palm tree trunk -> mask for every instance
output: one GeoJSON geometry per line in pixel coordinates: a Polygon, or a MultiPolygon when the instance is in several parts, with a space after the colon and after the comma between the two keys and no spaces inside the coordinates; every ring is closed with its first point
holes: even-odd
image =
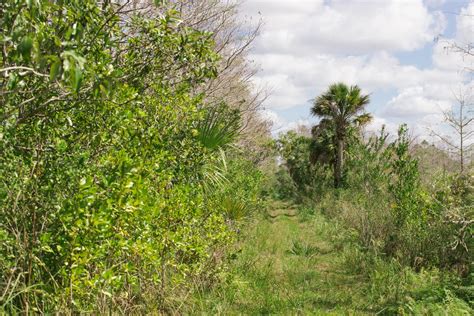
{"type": "Polygon", "coordinates": [[[334,182],[335,188],[337,188],[341,187],[342,183],[342,178],[344,159],[344,141],[342,138],[338,138],[337,140],[336,155],[336,160],[334,170],[334,182]]]}

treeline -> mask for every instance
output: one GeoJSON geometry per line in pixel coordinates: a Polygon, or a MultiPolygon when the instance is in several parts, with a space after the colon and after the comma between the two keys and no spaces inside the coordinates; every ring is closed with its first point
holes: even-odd
{"type": "Polygon", "coordinates": [[[383,128],[379,135],[363,136],[362,126],[370,120],[370,115],[363,111],[370,98],[362,94],[357,86],[350,87],[340,83],[330,86],[325,93],[315,99],[311,112],[320,118],[319,123],[310,130],[304,127],[280,136],[278,142],[279,152],[284,161],[277,174],[274,195],[280,198],[289,198],[321,210],[325,214],[340,221],[358,237],[358,250],[348,263],[369,277],[369,282],[376,282],[380,275],[375,265],[381,259],[387,262],[397,262],[385,276],[387,282],[394,282],[397,293],[388,292],[383,294],[392,299],[386,311],[403,312],[399,307],[409,295],[402,282],[406,276],[392,271],[403,271],[404,267],[417,271],[439,269],[444,277],[444,283],[438,288],[434,286],[414,301],[429,298],[420,304],[418,312],[423,313],[440,312],[426,309],[433,302],[443,303],[449,293],[461,300],[460,314],[471,311],[474,297],[474,280],[473,259],[474,241],[472,237],[474,229],[474,184],[472,164],[467,168],[455,168],[456,172],[439,171],[446,161],[455,164],[442,150],[426,144],[414,145],[406,126],[401,126],[397,135],[389,135],[383,128]],[[436,162],[441,168],[420,168],[420,164],[436,155],[446,160],[436,162]],[[406,291],[404,296],[397,291],[406,291]]]}
{"type": "Polygon", "coordinates": [[[259,148],[268,138],[268,127],[255,115],[261,98],[251,92],[248,81],[254,71],[244,61],[245,51],[255,35],[255,29],[236,32],[235,6],[217,1],[184,2],[67,0],[63,1],[27,1],[7,0],[0,7],[0,220],[0,313],[144,313],[154,311],[178,311],[183,301],[196,286],[205,287],[216,281],[226,259],[226,248],[233,241],[239,220],[260,204],[259,189],[262,175],[256,166],[266,158],[261,154],[253,154],[244,148],[259,148]]]}

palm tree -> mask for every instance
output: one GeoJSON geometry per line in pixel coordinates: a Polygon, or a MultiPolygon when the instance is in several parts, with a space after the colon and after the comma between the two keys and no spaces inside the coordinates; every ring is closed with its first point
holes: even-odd
{"type": "Polygon", "coordinates": [[[360,88],[355,85],[350,87],[343,83],[337,83],[331,85],[326,92],[315,99],[311,110],[311,114],[320,118],[320,122],[313,130],[320,134],[322,130],[326,131],[332,135],[334,161],[334,183],[336,188],[342,186],[342,179],[344,164],[344,153],[346,146],[348,135],[353,128],[361,126],[369,122],[373,118],[370,114],[364,112],[365,107],[369,102],[369,95],[363,95],[360,88]]]}

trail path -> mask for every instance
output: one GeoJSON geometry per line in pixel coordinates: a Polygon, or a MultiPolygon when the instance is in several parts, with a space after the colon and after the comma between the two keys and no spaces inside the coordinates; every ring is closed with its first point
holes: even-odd
{"type": "Polygon", "coordinates": [[[244,232],[245,236],[232,273],[236,275],[232,282],[209,296],[201,298],[202,309],[207,313],[227,315],[232,314],[252,315],[271,314],[293,315],[298,314],[336,315],[371,314],[369,312],[357,309],[353,306],[364,306],[363,278],[345,270],[344,260],[347,255],[346,249],[351,246],[350,241],[341,239],[339,228],[319,214],[300,214],[295,208],[288,205],[281,205],[268,212],[265,219],[258,220],[244,232]]]}

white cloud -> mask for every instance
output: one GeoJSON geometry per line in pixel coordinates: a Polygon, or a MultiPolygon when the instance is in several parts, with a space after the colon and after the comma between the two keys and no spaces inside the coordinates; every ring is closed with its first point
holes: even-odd
{"type": "Polygon", "coordinates": [[[474,68],[474,56],[467,54],[460,53],[455,47],[456,46],[463,48],[470,44],[474,43],[474,1],[472,1],[467,7],[462,8],[456,19],[456,33],[454,38],[441,38],[434,47],[433,62],[437,68],[462,72],[463,71],[472,71],[474,68]]]}
{"type": "Polygon", "coordinates": [[[321,0],[302,0],[298,1],[276,0],[248,0],[244,5],[244,14],[253,16],[260,12],[265,24],[265,28],[256,47],[257,51],[263,53],[270,53],[275,51],[288,54],[311,55],[316,52],[347,53],[366,53],[374,50],[407,51],[416,49],[433,40],[444,28],[446,23],[443,14],[429,12],[421,0],[348,1],[344,0],[325,1],[321,0]]]}
{"type": "Polygon", "coordinates": [[[365,93],[371,93],[375,91],[387,89],[402,89],[420,85],[426,82],[434,82],[440,84],[448,85],[459,80],[457,72],[445,72],[438,69],[422,70],[410,65],[401,65],[397,59],[385,52],[381,52],[371,56],[359,56],[339,57],[331,55],[317,55],[312,58],[278,54],[265,54],[253,55],[252,58],[265,66],[266,71],[262,72],[258,77],[258,82],[269,82],[272,92],[266,106],[275,109],[285,109],[306,103],[311,99],[322,92],[331,83],[341,81],[351,84],[357,84],[363,88],[365,93]]]}
{"type": "Polygon", "coordinates": [[[414,86],[403,90],[387,104],[386,108],[383,112],[385,117],[404,118],[408,120],[416,120],[428,115],[438,114],[449,108],[451,103],[449,97],[439,98],[440,94],[431,87],[429,86],[414,86]]]}
{"type": "MultiPolygon", "coordinates": [[[[247,0],[243,13],[251,16],[259,11],[266,24],[249,58],[261,65],[262,71],[254,80],[260,85],[267,83],[272,93],[265,105],[276,114],[283,109],[288,109],[307,104],[309,109],[309,100],[321,93],[333,82],[342,81],[349,84],[358,84],[365,93],[392,95],[385,105],[379,104],[374,114],[375,119],[368,129],[386,124],[394,132],[398,124],[404,121],[409,123],[420,133],[439,116],[440,110],[448,108],[452,101],[452,88],[465,79],[465,69],[474,63],[472,59],[452,52],[448,54],[444,47],[452,40],[444,39],[435,44],[434,39],[445,29],[447,21],[438,9],[445,4],[445,0],[385,0],[381,1],[311,0],[290,1],[284,0],[247,0]],[[400,51],[407,55],[422,48],[428,62],[432,59],[432,67],[420,67],[415,57],[411,64],[406,58],[402,63],[396,56],[400,51]],[[434,49],[430,55],[430,46],[434,49]]],[[[470,0],[470,5],[463,9],[456,23],[457,30],[455,40],[459,42],[468,41],[474,42],[474,1],[470,0]]],[[[279,124],[283,124],[285,130],[297,124],[277,115],[279,124]]],[[[307,110],[302,117],[309,115],[307,110]]]]}
{"type": "Polygon", "coordinates": [[[278,130],[276,131],[279,133],[284,133],[291,130],[296,130],[300,128],[305,127],[309,128],[311,125],[310,121],[305,119],[298,119],[300,120],[292,121],[290,122],[278,130]]]}
{"type": "Polygon", "coordinates": [[[262,119],[267,122],[271,123],[273,127],[277,126],[281,126],[284,124],[283,122],[276,112],[266,109],[259,111],[259,114],[262,119]]]}
{"type": "Polygon", "coordinates": [[[385,118],[375,115],[372,120],[370,124],[369,124],[365,127],[365,131],[371,134],[379,134],[383,126],[384,128],[385,126],[385,131],[391,134],[392,135],[396,135],[398,128],[399,125],[396,123],[388,121],[385,118]]]}
{"type": "Polygon", "coordinates": [[[438,8],[442,6],[446,1],[447,0],[424,0],[424,3],[430,8],[438,8]]]}
{"type": "Polygon", "coordinates": [[[456,36],[456,40],[465,43],[465,44],[474,42],[474,22],[473,18],[474,14],[474,3],[472,0],[467,7],[461,9],[459,16],[457,17],[456,36]]]}
{"type": "Polygon", "coordinates": [[[291,130],[295,130],[301,127],[301,126],[305,126],[309,128],[311,126],[311,122],[307,119],[300,119],[293,121],[289,121],[279,116],[276,112],[271,110],[266,109],[259,112],[260,116],[266,121],[272,124],[272,128],[271,130],[273,135],[276,136],[279,134],[284,133],[291,130]]]}

